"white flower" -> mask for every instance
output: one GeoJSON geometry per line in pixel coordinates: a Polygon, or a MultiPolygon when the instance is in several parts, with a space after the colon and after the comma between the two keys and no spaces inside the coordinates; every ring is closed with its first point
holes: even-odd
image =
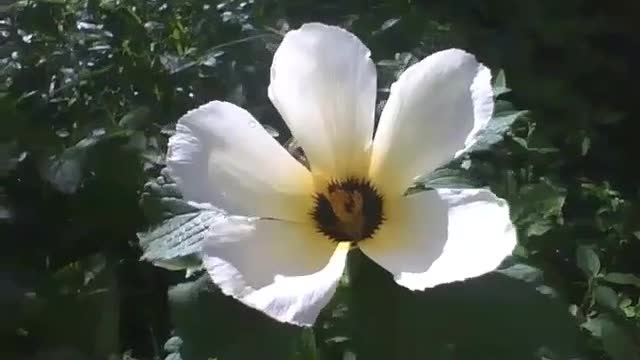
{"type": "Polygon", "coordinates": [[[343,272],[349,245],[359,246],[364,253],[393,274],[397,283],[410,289],[419,290],[480,275],[494,270],[516,245],[516,237],[506,202],[485,189],[439,189],[405,196],[416,177],[428,173],[468,148],[493,114],[493,97],[489,70],[477,62],[474,56],[456,48],[435,53],[407,69],[393,85],[374,137],[374,113],[376,93],[376,72],[367,47],[348,31],[320,24],[308,24],[286,34],[274,57],[268,95],[301,146],[310,164],[310,171],[296,160],[246,111],[230,103],[214,101],[189,112],[179,120],[176,134],[170,139],[167,164],[187,200],[210,203],[234,215],[211,229],[203,251],[203,262],[213,281],[228,295],[280,321],[311,326],[322,308],[328,303],[343,272]]]}

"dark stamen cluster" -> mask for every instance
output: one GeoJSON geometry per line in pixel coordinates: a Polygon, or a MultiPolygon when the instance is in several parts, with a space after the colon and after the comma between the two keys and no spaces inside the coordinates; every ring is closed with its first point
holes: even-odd
{"type": "Polygon", "coordinates": [[[345,180],[332,181],[324,192],[315,193],[315,203],[311,215],[319,232],[335,241],[351,241],[356,242],[371,238],[384,221],[383,210],[383,198],[369,181],[356,178],[349,178],[345,180]]]}

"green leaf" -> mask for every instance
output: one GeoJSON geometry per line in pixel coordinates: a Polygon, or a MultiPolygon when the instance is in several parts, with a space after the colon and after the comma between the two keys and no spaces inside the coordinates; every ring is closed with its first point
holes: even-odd
{"type": "Polygon", "coordinates": [[[531,283],[537,283],[543,280],[543,274],[542,270],[526,264],[521,263],[517,263],[505,269],[501,269],[497,271],[512,278],[531,283]]]}
{"type": "Polygon", "coordinates": [[[61,153],[53,157],[47,168],[46,177],[55,188],[59,191],[69,194],[75,193],[80,185],[83,177],[84,168],[87,157],[87,150],[95,146],[100,140],[102,136],[92,136],[81,140],[74,145],[66,149],[61,153]]]}
{"type": "Polygon", "coordinates": [[[640,360],[640,348],[637,342],[634,341],[633,336],[633,328],[622,325],[622,324],[607,317],[604,317],[601,325],[602,341],[605,351],[610,355],[613,360],[640,360]]]}
{"type": "Polygon", "coordinates": [[[512,200],[512,217],[519,228],[525,230],[528,235],[541,235],[547,232],[554,225],[562,219],[562,211],[566,197],[566,190],[547,181],[534,184],[528,184],[520,188],[516,198],[512,200]]]}
{"type": "Polygon", "coordinates": [[[551,221],[548,219],[542,219],[539,221],[535,222],[529,226],[526,230],[526,235],[530,237],[533,236],[540,236],[551,230],[554,226],[555,224],[551,221]]]}
{"type": "Polygon", "coordinates": [[[577,265],[585,274],[589,278],[593,277],[599,273],[600,269],[600,262],[598,256],[592,248],[588,246],[582,245],[577,248],[576,257],[577,261],[577,265]]]}
{"type": "Polygon", "coordinates": [[[509,277],[515,279],[529,283],[533,287],[541,294],[554,298],[558,297],[558,292],[552,287],[546,284],[544,280],[543,272],[541,269],[522,263],[517,263],[505,269],[496,270],[496,272],[500,273],[509,277]]]}
{"type": "Polygon", "coordinates": [[[166,341],[164,345],[164,350],[167,352],[178,352],[183,343],[182,339],[181,338],[177,336],[173,336],[166,341]]]}
{"type": "Polygon", "coordinates": [[[636,316],[636,306],[633,305],[633,300],[627,297],[624,297],[619,301],[618,306],[625,316],[629,318],[632,318],[636,316]]]}
{"type": "Polygon", "coordinates": [[[150,120],[150,116],[151,110],[146,106],[142,106],[134,109],[129,112],[122,117],[119,122],[119,126],[127,129],[134,130],[140,129],[144,127],[150,120]]]}
{"type": "Polygon", "coordinates": [[[605,281],[616,284],[623,285],[632,285],[636,287],[640,288],[640,277],[633,274],[627,273],[619,273],[613,272],[611,273],[607,273],[603,278],[605,281]]]}
{"type": "Polygon", "coordinates": [[[218,210],[205,210],[196,212],[179,215],[164,222],[149,232],[138,234],[143,253],[141,260],[149,261],[158,266],[173,270],[181,270],[186,269],[191,271],[199,269],[201,265],[199,254],[208,230],[225,219],[225,214],[218,210]]]}
{"type": "Polygon", "coordinates": [[[581,146],[581,155],[584,156],[587,154],[591,146],[591,138],[587,136],[586,135],[583,139],[581,146]]]}
{"type": "Polygon", "coordinates": [[[507,87],[506,78],[504,71],[501,69],[496,76],[494,81],[493,88],[494,96],[496,97],[505,93],[507,93],[511,91],[511,89],[507,87]]]}
{"type": "Polygon", "coordinates": [[[574,320],[566,310],[567,306],[556,298],[542,295],[535,284],[540,278],[540,272],[529,266],[516,266],[509,271],[513,277],[527,279],[530,283],[495,273],[461,282],[438,286],[426,291],[410,291],[396,284],[391,275],[359,252],[353,253],[356,257],[351,257],[348,270],[352,285],[350,304],[355,348],[358,358],[371,359],[478,359],[478,354],[490,354],[493,359],[530,359],[543,347],[552,351],[560,359],[575,356],[578,330],[574,320]]]}
{"type": "Polygon", "coordinates": [[[471,175],[469,171],[458,168],[451,168],[443,167],[445,168],[440,168],[424,176],[417,179],[415,182],[427,188],[454,188],[458,189],[463,188],[477,188],[482,187],[480,181],[471,175]]]}
{"type": "Polygon", "coordinates": [[[594,295],[596,303],[609,309],[610,310],[617,310],[618,306],[618,297],[615,291],[609,287],[605,286],[597,286],[594,291],[594,295]]]}
{"type": "Polygon", "coordinates": [[[167,355],[164,360],[182,360],[180,353],[171,353],[167,355]]]}
{"type": "Polygon", "coordinates": [[[527,111],[503,111],[495,114],[483,130],[480,131],[477,135],[477,142],[468,149],[466,153],[470,153],[478,151],[486,151],[490,150],[492,146],[502,141],[506,132],[510,129],[514,122],[529,112],[527,111]]]}
{"type": "Polygon", "coordinates": [[[222,294],[211,282],[207,274],[195,280],[177,285],[169,289],[168,296],[171,317],[175,326],[175,332],[184,342],[180,348],[180,354],[183,360],[199,360],[217,357],[221,359],[288,359],[298,348],[297,344],[306,340],[301,340],[304,329],[291,325],[280,323],[226,295],[222,294]]]}
{"type": "Polygon", "coordinates": [[[602,317],[597,317],[593,318],[589,318],[579,326],[590,332],[593,337],[600,338],[602,337],[602,326],[604,321],[602,317]]]}
{"type": "Polygon", "coordinates": [[[55,157],[48,166],[46,174],[47,178],[54,187],[59,191],[68,194],[72,194],[76,192],[80,186],[83,176],[83,170],[86,157],[85,152],[71,148],[61,154],[55,157]]]}
{"type": "Polygon", "coordinates": [[[372,32],[372,35],[377,35],[381,33],[386,31],[396,25],[401,19],[402,18],[391,18],[384,21],[384,22],[380,27],[380,28],[372,32]]]}
{"type": "Polygon", "coordinates": [[[506,111],[495,114],[481,133],[485,135],[488,134],[503,135],[511,126],[516,120],[525,115],[529,112],[525,110],[523,111],[506,111]]]}
{"type": "Polygon", "coordinates": [[[93,149],[99,144],[110,141],[128,138],[132,133],[128,131],[114,131],[104,134],[92,135],[79,141],[74,145],[67,148],[59,154],[52,157],[45,170],[45,176],[53,186],[59,191],[68,194],[76,193],[82,182],[85,170],[86,164],[89,159],[89,151],[93,149]]]}
{"type": "Polygon", "coordinates": [[[309,328],[305,328],[301,330],[301,333],[298,339],[298,341],[295,345],[293,353],[290,359],[313,360],[319,360],[320,358],[313,329],[309,328]]]}
{"type": "Polygon", "coordinates": [[[200,204],[184,200],[177,185],[173,181],[170,177],[166,168],[161,171],[161,176],[146,183],[140,200],[141,205],[151,223],[155,223],[172,218],[177,215],[192,213],[212,208],[209,204],[200,204]]]}

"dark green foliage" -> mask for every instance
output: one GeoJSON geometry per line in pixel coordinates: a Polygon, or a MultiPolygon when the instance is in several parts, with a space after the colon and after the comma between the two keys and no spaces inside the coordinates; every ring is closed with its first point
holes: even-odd
{"type": "Polygon", "coordinates": [[[640,359],[640,193],[636,174],[638,121],[636,80],[638,59],[632,49],[640,47],[636,29],[638,6],[635,1],[432,1],[426,5],[413,1],[374,0],[370,1],[266,1],[24,0],[11,5],[0,2],[0,354],[3,359],[207,359],[360,359],[562,359],[575,358],[633,360],[640,359]],[[496,111],[490,128],[472,153],[426,177],[415,189],[443,186],[488,186],[510,202],[521,244],[499,272],[415,295],[395,284],[387,273],[356,251],[343,284],[313,330],[280,325],[220,294],[200,272],[185,280],[184,271],[169,271],[140,260],[141,256],[166,268],[197,268],[198,231],[182,232],[183,221],[210,221],[207,211],[182,201],[176,187],[161,174],[167,140],[179,115],[211,99],[225,99],[247,108],[284,143],[290,136],[266,95],[271,57],[285,31],[308,21],[321,21],[350,28],[370,47],[379,72],[379,96],[384,99],[393,80],[405,68],[433,51],[453,46],[468,49],[495,71],[496,111]],[[162,224],[155,233],[145,231],[162,224]]]}

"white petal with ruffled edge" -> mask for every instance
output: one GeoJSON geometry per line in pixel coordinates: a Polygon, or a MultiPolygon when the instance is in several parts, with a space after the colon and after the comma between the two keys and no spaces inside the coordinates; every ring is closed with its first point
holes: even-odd
{"type": "Polygon", "coordinates": [[[306,219],[308,209],[311,205],[311,176],[307,169],[298,162],[245,110],[230,103],[213,101],[187,113],[178,122],[175,135],[170,138],[167,156],[167,165],[171,175],[176,181],[185,198],[190,201],[210,203],[234,214],[296,220],[306,219]]]}
{"type": "Polygon", "coordinates": [[[284,221],[239,217],[231,217],[228,221],[211,229],[203,249],[203,262],[214,283],[218,285],[224,293],[231,296],[279,321],[308,326],[313,324],[321,309],[327,305],[334,293],[345,266],[348,249],[348,243],[335,244],[314,232],[311,226],[284,221]]]}
{"type": "Polygon", "coordinates": [[[505,201],[497,197],[490,190],[474,189],[457,190],[447,189],[437,189],[398,199],[389,205],[391,213],[374,238],[361,242],[360,247],[365,254],[393,274],[397,283],[413,290],[422,290],[441,284],[464,280],[481,275],[496,269],[505,257],[510,255],[516,244],[516,233],[509,215],[509,209],[505,201]]]}
{"type": "Polygon", "coordinates": [[[269,97],[304,150],[314,175],[336,178],[366,175],[373,130],[376,92],[376,69],[370,58],[370,51],[357,37],[341,28],[314,23],[303,25],[300,29],[288,32],[276,52],[271,69],[271,82],[269,88],[269,97]]]}
{"type": "Polygon", "coordinates": [[[411,185],[415,177],[426,174],[449,161],[456,155],[473,144],[478,131],[484,127],[491,118],[493,110],[493,94],[491,84],[491,75],[489,69],[478,63],[473,55],[457,49],[451,49],[435,53],[407,69],[392,86],[390,96],[383,110],[373,143],[370,175],[380,187],[393,194],[402,193],[411,185]]]}

